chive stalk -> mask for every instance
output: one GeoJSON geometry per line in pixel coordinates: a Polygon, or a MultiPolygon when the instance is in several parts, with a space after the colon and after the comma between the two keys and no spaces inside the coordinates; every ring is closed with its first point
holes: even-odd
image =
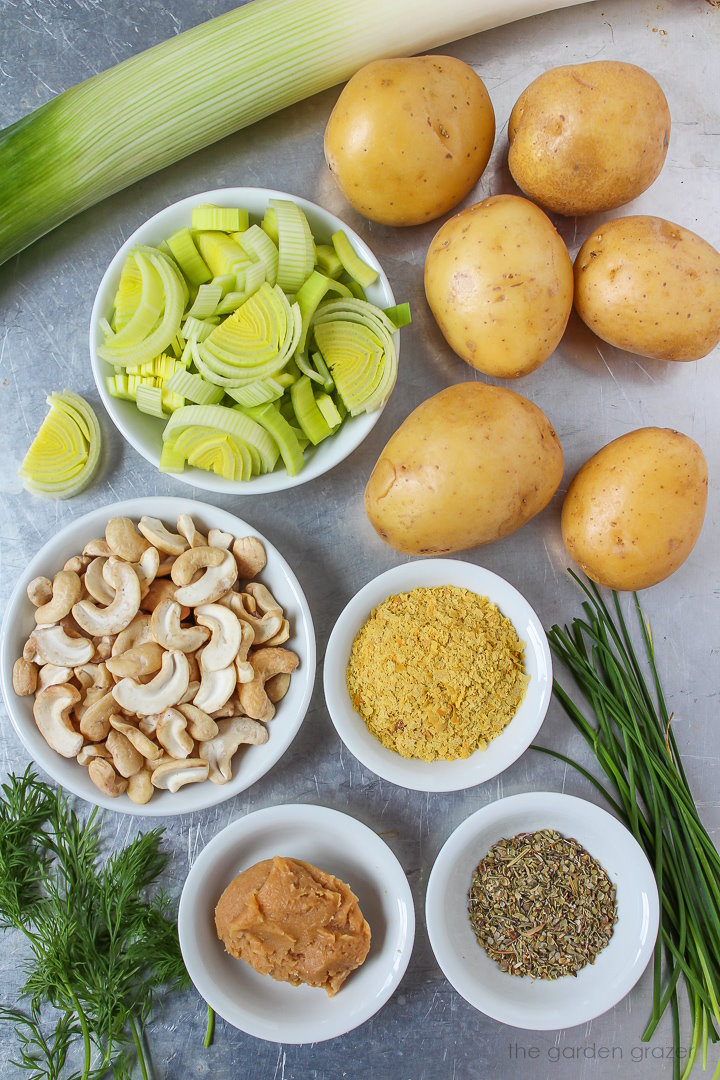
{"type": "Polygon", "coordinates": [[[429,0],[367,0],[363,3],[347,3],[342,0],[254,0],[142,52],[62,93],[0,133],[0,264],[68,218],[128,185],[260,119],[347,79],[352,73],[373,59],[413,54],[545,10],[570,6],[581,0],[447,0],[441,6],[429,0]]]}
{"type": "MultiPolygon", "coordinates": [[[[554,693],[575,726],[587,741],[616,795],[584,768],[562,753],[538,745],[533,748],[571,765],[600,791],[643,848],[654,870],[660,899],[660,922],[654,956],[652,1010],[642,1040],[649,1041],[666,1010],[670,1006],[675,1051],[673,1069],[674,1080],[687,1080],[700,1049],[705,1069],[708,1043],[720,1039],[720,857],[702,823],[685,775],[657,669],[651,634],[635,594],[634,603],[650,679],[649,686],[632,642],[617,593],[612,593],[612,606],[608,606],[595,584],[585,583],[571,573],[585,594],[584,618],[575,618],[570,627],[553,626],[547,636],[553,653],[565,664],[594,714],[593,723],[556,679],[554,693]],[[686,985],[692,1020],[688,1057],[681,1075],[680,1065],[680,1026],[678,992],[681,977],[686,985]]],[[[720,1062],[713,1079],[720,1077],[720,1062]]]]}

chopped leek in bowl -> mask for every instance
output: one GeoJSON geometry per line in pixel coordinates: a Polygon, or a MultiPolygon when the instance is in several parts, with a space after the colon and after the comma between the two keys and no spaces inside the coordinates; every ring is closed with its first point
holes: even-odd
{"type": "Polygon", "coordinates": [[[410,320],[407,305],[396,306],[388,278],[363,240],[329,212],[305,200],[264,188],[230,188],[193,195],[163,210],[138,228],[113,259],[100,284],[91,315],[90,352],[97,389],[112,420],[131,445],[155,466],[196,487],[225,493],[256,494],[285,489],[321,475],[343,460],[369,435],[396,381],[399,329],[410,320]]]}

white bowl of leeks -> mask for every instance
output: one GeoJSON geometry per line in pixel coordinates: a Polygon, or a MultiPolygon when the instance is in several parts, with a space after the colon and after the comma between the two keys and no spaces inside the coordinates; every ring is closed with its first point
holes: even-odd
{"type": "MultiPolygon", "coordinates": [[[[131,234],[109,264],[98,289],[91,314],[89,343],[92,369],[99,395],[111,420],[130,445],[158,469],[163,445],[162,434],[167,421],[139,411],[134,402],[113,397],[108,390],[106,379],[115,373],[113,366],[98,356],[98,349],[105,340],[101,321],[111,318],[114,298],[125,259],[137,245],[156,246],[179,229],[190,226],[192,209],[203,204],[244,208],[249,212],[251,221],[260,222],[271,198],[290,199],[304,211],[316,242],[328,244],[336,230],[343,230],[357,255],[378,273],[376,281],[365,289],[367,299],[382,309],[396,304],[388,279],[374,254],[360,236],[340,219],[316,204],[291,194],[267,188],[247,187],[230,187],[195,194],[168,206],[149,219],[131,234]]],[[[274,471],[244,480],[228,480],[212,472],[187,465],[182,473],[168,474],[188,485],[217,493],[254,495],[284,490],[317,478],[345,460],[367,437],[381,416],[382,408],[370,413],[346,418],[337,432],[316,446],[305,449],[305,466],[294,476],[289,476],[281,459],[274,471]]],[[[394,340],[399,355],[399,336],[396,332],[394,340]]]]}

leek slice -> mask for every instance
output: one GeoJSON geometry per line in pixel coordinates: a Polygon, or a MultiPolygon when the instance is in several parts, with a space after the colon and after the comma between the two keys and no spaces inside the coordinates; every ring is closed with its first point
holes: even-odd
{"type": "Polygon", "coordinates": [[[235,232],[248,228],[249,218],[248,211],[243,209],[221,207],[210,204],[205,204],[192,209],[191,226],[193,230],[235,232]]]}
{"type": "Polygon", "coordinates": [[[248,416],[234,409],[219,405],[190,405],[177,410],[173,413],[163,432],[163,440],[176,439],[180,433],[188,427],[208,427],[226,434],[256,449],[260,457],[262,471],[267,472],[272,471],[276,465],[279,452],[277,446],[265,430],[248,416]]]}
{"type": "Polygon", "coordinates": [[[132,253],[126,259],[122,267],[120,279],[113,303],[114,313],[112,320],[112,327],[116,332],[122,329],[130,319],[141,301],[143,281],[142,274],[132,253]]]}
{"type": "Polygon", "coordinates": [[[245,232],[236,237],[239,244],[250,258],[263,264],[265,271],[265,278],[269,284],[274,286],[277,282],[279,259],[279,253],[277,245],[265,231],[257,225],[253,225],[245,232]]]}
{"type": "Polygon", "coordinates": [[[66,390],[61,393],[54,391],[46,399],[50,409],[28,451],[19,470],[25,489],[34,494],[54,498],[70,498],[84,489],[92,478],[100,459],[101,441],[100,428],[94,411],[84,399],[71,391],[66,390]]]}
{"type": "Polygon", "coordinates": [[[396,329],[400,329],[412,323],[410,306],[408,302],[383,309],[384,313],[393,324],[396,329]]]}
{"type": "Polygon", "coordinates": [[[168,379],[164,386],[165,390],[183,397],[196,404],[218,404],[224,395],[224,388],[209,383],[199,375],[191,373],[183,369],[179,369],[168,379]]]}
{"type": "Polygon", "coordinates": [[[199,286],[197,294],[192,306],[187,313],[188,318],[204,319],[214,315],[222,297],[222,288],[220,285],[208,284],[203,284],[199,286]]]}
{"type": "Polygon", "coordinates": [[[334,381],[324,360],[321,353],[316,351],[312,355],[312,361],[317,373],[321,376],[324,390],[330,394],[335,388],[334,381]]]}
{"type": "Polygon", "coordinates": [[[233,267],[244,264],[247,260],[246,255],[242,248],[224,232],[216,231],[201,231],[194,234],[195,242],[204,260],[212,272],[213,276],[224,276],[234,272],[233,267]]]}
{"type": "Polygon", "coordinates": [[[333,246],[325,244],[320,244],[316,246],[316,265],[320,271],[328,277],[337,278],[343,273],[344,267],[333,246]]]}
{"type": "Polygon", "coordinates": [[[138,248],[133,255],[143,275],[143,295],[140,307],[120,332],[97,348],[98,355],[110,363],[127,367],[145,362],[165,350],[179,331],[186,298],[187,288],[181,274],[170,260],[154,248],[138,248]],[[162,316],[152,330],[149,330],[150,317],[155,310],[158,314],[162,308],[162,316]]]}
{"type": "Polygon", "coordinates": [[[295,355],[295,360],[302,375],[317,383],[323,384],[324,382],[322,375],[309,363],[303,353],[297,351],[295,355]]]}
{"type": "Polygon", "coordinates": [[[332,235],[332,242],[336,253],[348,275],[364,289],[374,283],[378,277],[378,272],[363,261],[355,251],[343,229],[338,231],[332,235]]]}
{"type": "Polygon", "coordinates": [[[313,445],[317,445],[331,434],[331,428],[316,405],[311,383],[307,376],[302,376],[290,389],[291,400],[295,416],[302,430],[313,445]]]}
{"type": "MultiPolygon", "coordinates": [[[[332,291],[348,298],[351,294],[349,289],[344,285],[314,270],[302,285],[296,295],[295,300],[299,307],[302,317],[302,328],[298,348],[300,352],[304,351],[306,339],[312,318],[318,306],[328,291],[332,291]]],[[[299,364],[304,373],[310,375],[310,371],[306,370],[299,364]]]]}
{"type": "Polygon", "coordinates": [[[333,432],[341,425],[343,419],[332,398],[327,394],[320,394],[315,399],[317,407],[333,432]]]}
{"type": "Polygon", "coordinates": [[[205,378],[222,386],[240,386],[281,372],[297,347],[301,330],[301,317],[298,305],[291,306],[281,289],[277,285],[273,290],[266,282],[259,290],[216,328],[203,343],[193,344],[193,357],[197,368],[205,378]]]}
{"type": "Polygon", "coordinates": [[[393,388],[397,377],[397,353],[393,336],[396,328],[383,311],[365,300],[344,300],[324,302],[316,313],[312,326],[314,337],[335,382],[338,394],[352,415],[376,410],[384,404],[393,388]]]}
{"type": "Polygon", "coordinates": [[[195,286],[201,285],[210,281],[212,274],[198,251],[188,228],[182,228],[169,237],[167,243],[172,254],[189,283],[195,286]]]}
{"type": "Polygon", "coordinates": [[[271,205],[266,210],[260,226],[277,247],[279,242],[279,238],[277,222],[275,211],[271,205]]]}
{"type": "Polygon", "coordinates": [[[166,418],[166,414],[163,408],[162,398],[163,394],[161,386],[153,386],[141,385],[137,387],[135,398],[138,410],[144,413],[155,416],[159,418],[166,418]]]}
{"type": "Polygon", "coordinates": [[[279,258],[277,284],[287,293],[296,293],[312,272],[315,264],[314,246],[311,231],[305,215],[299,206],[290,200],[270,199],[270,207],[274,209],[277,225],[279,258]]]}
{"type": "Polygon", "coordinates": [[[223,298],[230,292],[235,290],[236,286],[236,275],[231,274],[221,275],[213,278],[211,284],[221,287],[222,292],[221,294],[223,298]]]}
{"type": "Polygon", "coordinates": [[[295,476],[302,469],[304,462],[303,452],[293,428],[272,405],[267,404],[245,410],[247,414],[264,427],[273,438],[278,447],[289,476],[295,476]]]}
{"type": "Polygon", "coordinates": [[[169,472],[178,473],[184,471],[186,460],[184,454],[176,452],[173,442],[167,442],[163,443],[159,465],[160,472],[169,472]]]}
{"type": "Polygon", "coordinates": [[[198,319],[189,315],[181,329],[181,337],[186,340],[193,339],[197,341],[202,341],[209,335],[220,320],[214,317],[205,319],[198,319]]]}
{"type": "Polygon", "coordinates": [[[240,405],[248,408],[263,405],[279,399],[283,396],[286,387],[276,378],[268,378],[250,383],[242,387],[228,388],[224,391],[240,405]]]}

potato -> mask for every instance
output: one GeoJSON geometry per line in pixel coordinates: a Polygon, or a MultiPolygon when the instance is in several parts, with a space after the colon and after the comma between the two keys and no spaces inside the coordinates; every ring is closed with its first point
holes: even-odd
{"type": "Polygon", "coordinates": [[[630,352],[662,360],[691,361],[707,355],[720,341],[720,253],[693,232],[660,218],[637,216],[617,219],[603,224],[585,241],[575,260],[575,306],[580,317],[601,339],[630,352]]]}
{"type": "Polygon", "coordinates": [[[513,107],[508,128],[509,147],[508,166],[517,184],[528,196],[550,210],[563,215],[582,215],[615,208],[632,200],[649,187],[660,173],[666,156],[670,132],[670,113],[663,91],[651,74],[632,64],[610,61],[595,62],[559,67],[544,73],[527,87],[513,107]]]}
{"type": "Polygon", "coordinates": [[[474,368],[498,378],[515,378],[535,370],[551,355],[563,335],[572,307],[573,289],[572,264],[565,244],[546,215],[530,201],[514,195],[497,195],[489,198],[455,215],[441,227],[431,243],[425,262],[425,289],[428,302],[442,332],[451,348],[474,368]]]}
{"type": "Polygon", "coordinates": [[[431,56],[378,60],[365,66],[353,76],[342,91],[328,121],[324,141],[326,161],[346,198],[357,211],[374,221],[399,226],[419,224],[442,215],[458,204],[478,181],[490,158],[495,132],[494,110],[484,84],[470,66],[452,56],[431,56]]]}
{"type": "Polygon", "coordinates": [[[587,575],[600,584],[619,590],[636,590],[649,587],[668,577],[686,560],[697,540],[703,524],[707,499],[708,472],[703,452],[691,438],[674,430],[650,427],[633,431],[606,445],[584,464],[572,481],[563,504],[561,524],[563,539],[570,555],[587,575]]]}
{"type": "Polygon", "coordinates": [[[473,381],[449,387],[419,405],[388,441],[370,477],[365,492],[365,508],[370,521],[382,539],[401,553],[429,555],[445,553],[490,543],[520,528],[546,506],[560,483],[563,471],[563,449],[547,417],[537,406],[515,392],[473,381]]]}

